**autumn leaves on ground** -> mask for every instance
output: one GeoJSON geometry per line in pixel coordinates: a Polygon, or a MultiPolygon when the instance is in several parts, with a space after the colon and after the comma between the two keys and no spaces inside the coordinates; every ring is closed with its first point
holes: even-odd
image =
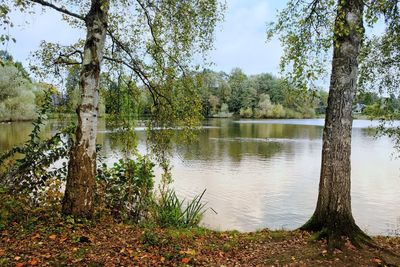
{"type": "Polygon", "coordinates": [[[394,253],[400,253],[400,237],[375,237],[374,242],[385,249],[379,250],[365,247],[360,249],[353,247],[349,241],[344,245],[342,250],[336,249],[330,256],[325,241],[317,241],[308,233],[300,231],[273,231],[265,230],[249,233],[240,233],[236,231],[224,232],[219,232],[197,227],[189,229],[175,229],[171,228],[163,229],[150,225],[131,225],[118,223],[109,218],[105,218],[90,222],[82,222],[67,218],[53,219],[49,217],[39,219],[26,224],[14,222],[0,233],[0,266],[274,266],[398,266],[400,259],[386,252],[387,248],[394,253]]]}

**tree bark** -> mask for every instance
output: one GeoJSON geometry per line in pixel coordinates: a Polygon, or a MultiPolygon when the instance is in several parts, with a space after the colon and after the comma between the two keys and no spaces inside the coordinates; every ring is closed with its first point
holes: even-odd
{"type": "Polygon", "coordinates": [[[96,182],[96,138],[98,114],[100,66],[103,56],[103,49],[105,44],[108,7],[107,2],[109,1],[92,0],[90,10],[85,19],[87,31],[82,68],[80,76],[81,101],[77,109],[78,121],[76,132],[76,139],[70,154],[65,194],[63,202],[62,210],[64,214],[88,218],[92,217],[94,209],[94,198],[96,182]]]}
{"type": "Polygon", "coordinates": [[[357,238],[366,237],[356,224],[351,212],[351,145],[352,123],[352,104],[357,90],[358,68],[358,57],[364,34],[363,19],[363,0],[339,0],[337,14],[335,22],[334,47],[328,104],[323,135],[322,159],[318,200],[316,209],[311,219],[300,229],[314,231],[319,231],[329,239],[337,241],[342,236],[349,237],[353,242],[357,242],[357,238]]]}

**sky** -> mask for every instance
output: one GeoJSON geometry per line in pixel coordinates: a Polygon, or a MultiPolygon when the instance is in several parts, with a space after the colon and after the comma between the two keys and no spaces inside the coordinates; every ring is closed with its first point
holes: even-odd
{"type": "MultiPolygon", "coordinates": [[[[254,74],[267,72],[277,75],[279,71],[278,67],[280,58],[282,51],[281,46],[278,40],[274,39],[267,43],[266,38],[266,26],[267,22],[273,21],[278,10],[285,6],[286,0],[227,0],[227,8],[224,21],[217,26],[216,32],[215,49],[210,52],[208,59],[214,63],[211,68],[217,71],[224,71],[229,73],[233,68],[238,67],[242,69],[246,74],[254,74]]],[[[58,13],[51,10],[43,13],[38,8],[38,12],[32,16],[25,16],[15,13],[13,20],[18,22],[16,26],[9,32],[18,40],[15,44],[11,42],[1,48],[10,52],[17,61],[21,61],[27,67],[30,53],[38,49],[41,40],[56,42],[63,44],[67,44],[72,43],[80,37],[86,35],[83,31],[71,28],[63,21],[58,13]],[[29,22],[27,24],[23,23],[25,21],[29,22]]]]}

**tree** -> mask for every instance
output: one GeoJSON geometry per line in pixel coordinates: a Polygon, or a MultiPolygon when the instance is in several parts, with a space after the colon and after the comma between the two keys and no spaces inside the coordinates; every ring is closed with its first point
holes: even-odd
{"type": "MultiPolygon", "coordinates": [[[[184,116],[190,117],[196,110],[193,98],[183,102],[185,94],[194,96],[189,86],[176,85],[175,80],[188,82],[190,77],[183,79],[178,77],[187,77],[187,70],[190,66],[190,59],[194,53],[202,53],[211,47],[215,25],[219,21],[222,7],[216,0],[194,1],[163,0],[159,1],[143,0],[120,1],[100,0],[83,1],[10,0],[1,2],[0,10],[1,22],[5,25],[10,25],[10,12],[17,9],[30,13],[33,6],[37,5],[60,12],[65,20],[73,27],[80,27],[86,29],[86,38],[68,46],[43,42],[41,51],[35,54],[36,59],[42,63],[42,68],[36,68],[37,75],[46,75],[52,69],[59,73],[64,66],[80,65],[80,77],[79,81],[81,97],[77,110],[78,120],[74,145],[70,153],[66,186],[62,213],[90,218],[93,214],[96,170],[96,137],[99,97],[100,75],[102,66],[110,69],[123,68],[149,89],[153,98],[154,124],[164,126],[175,123],[184,116]],[[185,107],[192,105],[191,109],[185,107]]],[[[189,127],[198,121],[185,119],[185,126],[189,127]]],[[[3,33],[1,41],[11,39],[3,33]]]]}
{"type": "Polygon", "coordinates": [[[245,89],[248,78],[247,77],[240,68],[236,68],[231,71],[228,82],[231,89],[231,95],[229,103],[229,110],[237,114],[239,113],[243,100],[243,93],[245,89]]]}
{"type": "Polygon", "coordinates": [[[0,121],[7,121],[30,120],[35,118],[35,95],[33,91],[33,85],[29,80],[25,78],[23,73],[11,62],[10,62],[0,67],[0,121]]]}
{"type": "Polygon", "coordinates": [[[351,152],[352,106],[357,90],[357,82],[359,78],[359,67],[360,51],[365,38],[364,19],[370,27],[375,24],[382,13],[385,17],[387,26],[386,31],[395,28],[395,35],[399,36],[399,1],[382,0],[378,1],[346,0],[331,1],[319,0],[311,1],[289,1],[287,8],[280,13],[278,21],[269,27],[269,37],[278,32],[284,44],[284,54],[281,65],[283,72],[287,73],[288,78],[304,88],[310,87],[325,71],[325,62],[330,54],[329,51],[333,48],[328,104],[324,129],[320,182],[317,206],[311,219],[300,228],[306,230],[315,231],[327,237],[331,248],[338,246],[342,236],[348,237],[356,244],[370,241],[355,223],[351,210],[350,183],[351,167],[350,156],[351,152]],[[398,25],[393,28],[392,24],[398,25]]]}
{"type": "Polygon", "coordinates": [[[66,98],[65,100],[66,110],[69,112],[74,112],[76,109],[78,105],[80,95],[79,94],[80,69],[78,65],[74,65],[67,69],[68,72],[66,80],[65,89],[65,94],[66,98]]]}

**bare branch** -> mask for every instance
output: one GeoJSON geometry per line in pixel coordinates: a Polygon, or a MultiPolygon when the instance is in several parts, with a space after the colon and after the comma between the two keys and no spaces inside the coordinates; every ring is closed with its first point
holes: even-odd
{"type": "Polygon", "coordinates": [[[39,4],[43,6],[49,7],[57,11],[62,13],[76,18],[81,20],[86,21],[85,17],[81,15],[74,13],[64,8],[60,7],[57,6],[53,4],[43,0],[28,0],[34,3],[39,4]]]}

